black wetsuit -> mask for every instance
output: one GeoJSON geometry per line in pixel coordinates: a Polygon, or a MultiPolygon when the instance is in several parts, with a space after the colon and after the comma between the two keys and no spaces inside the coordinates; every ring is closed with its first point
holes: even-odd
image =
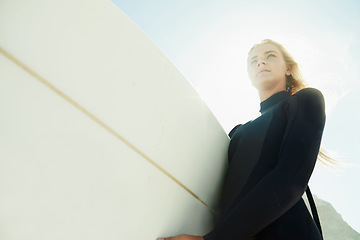
{"type": "Polygon", "coordinates": [[[325,121],[324,101],[323,96],[318,90],[311,88],[306,88],[291,96],[286,91],[278,92],[261,103],[261,116],[256,119],[245,124],[236,126],[230,133],[231,140],[228,151],[229,166],[225,182],[221,205],[221,216],[214,230],[204,236],[204,240],[239,240],[256,239],[287,240],[316,240],[321,239],[318,229],[304,203],[302,197],[311,175],[317,158],[325,121]]]}

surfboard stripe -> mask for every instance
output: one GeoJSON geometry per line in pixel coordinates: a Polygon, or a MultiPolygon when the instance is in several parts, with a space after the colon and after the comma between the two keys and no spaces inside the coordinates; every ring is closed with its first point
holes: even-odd
{"type": "Polygon", "coordinates": [[[167,171],[153,160],[135,146],[130,142],[119,134],[109,126],[94,115],[67,95],[44,78],[31,69],[0,46],[0,51],[4,56],[36,79],[47,87],[66,101],[72,105],[98,124],[104,129],[121,141],[130,148],[152,165],[176,183],[195,198],[208,208],[212,213],[216,214],[216,211],[201,199],[193,192],[167,171]]]}

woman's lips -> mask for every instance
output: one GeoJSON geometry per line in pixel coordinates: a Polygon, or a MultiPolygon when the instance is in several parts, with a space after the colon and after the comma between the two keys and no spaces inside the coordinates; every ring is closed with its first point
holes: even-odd
{"type": "Polygon", "coordinates": [[[264,69],[260,71],[256,74],[258,75],[265,72],[270,72],[270,70],[264,69]]]}

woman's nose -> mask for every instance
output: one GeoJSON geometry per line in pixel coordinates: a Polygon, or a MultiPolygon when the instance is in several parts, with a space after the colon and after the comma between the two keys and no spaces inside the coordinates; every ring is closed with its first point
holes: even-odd
{"type": "Polygon", "coordinates": [[[260,59],[257,64],[258,68],[260,65],[265,65],[266,63],[264,60],[260,59]]]}

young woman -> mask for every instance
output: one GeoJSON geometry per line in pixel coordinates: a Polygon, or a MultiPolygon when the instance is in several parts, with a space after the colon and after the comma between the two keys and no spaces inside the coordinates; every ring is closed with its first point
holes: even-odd
{"type": "Polygon", "coordinates": [[[253,85],[257,89],[261,101],[260,108],[261,116],[256,119],[245,124],[236,126],[229,134],[231,139],[228,151],[229,161],[229,166],[225,182],[221,204],[221,215],[215,228],[205,236],[198,236],[182,235],[164,239],[169,240],[245,240],[249,239],[294,240],[318,240],[322,239],[318,229],[302,199],[317,159],[325,121],[324,100],[322,94],[316,89],[308,88],[302,78],[297,64],[283,46],[271,40],[265,40],[251,48],[248,57],[248,73],[253,85]]]}

